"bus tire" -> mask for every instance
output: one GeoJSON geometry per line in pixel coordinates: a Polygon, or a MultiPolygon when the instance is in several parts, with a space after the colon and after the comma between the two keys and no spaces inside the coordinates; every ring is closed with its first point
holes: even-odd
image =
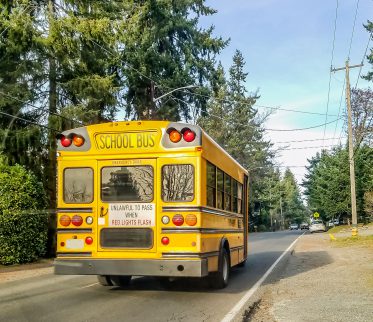
{"type": "Polygon", "coordinates": [[[121,287],[125,287],[129,285],[131,280],[131,277],[133,276],[118,275],[114,275],[116,276],[110,276],[110,279],[113,285],[116,286],[121,287]]]}
{"type": "Polygon", "coordinates": [[[112,282],[109,276],[105,275],[99,275],[97,276],[98,282],[99,284],[103,286],[113,286],[112,282]]]}
{"type": "Polygon", "coordinates": [[[218,271],[211,274],[210,279],[210,286],[216,289],[220,289],[225,288],[228,284],[230,269],[230,259],[227,251],[225,247],[223,247],[220,254],[219,259],[219,264],[218,271]]]}

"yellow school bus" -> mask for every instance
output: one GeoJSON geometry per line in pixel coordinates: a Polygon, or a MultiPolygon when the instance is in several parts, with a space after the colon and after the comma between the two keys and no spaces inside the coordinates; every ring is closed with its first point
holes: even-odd
{"type": "Polygon", "coordinates": [[[55,260],[55,274],[97,275],[101,284],[123,286],[130,282],[131,276],[186,277],[203,277],[209,275],[213,287],[222,288],[227,286],[230,268],[237,265],[243,266],[247,257],[248,217],[248,172],[231,157],[198,126],[164,121],[125,121],[86,126],[66,131],[58,135],[58,194],[57,217],[57,256],[55,260]]]}

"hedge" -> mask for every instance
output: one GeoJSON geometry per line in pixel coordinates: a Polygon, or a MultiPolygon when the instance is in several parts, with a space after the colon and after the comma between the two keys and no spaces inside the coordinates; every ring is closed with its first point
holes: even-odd
{"type": "Polygon", "coordinates": [[[34,261],[45,254],[46,250],[48,223],[48,213],[43,210],[46,206],[46,198],[42,185],[32,173],[19,165],[12,166],[8,166],[2,163],[0,158],[0,264],[4,265],[26,263],[34,261]]]}

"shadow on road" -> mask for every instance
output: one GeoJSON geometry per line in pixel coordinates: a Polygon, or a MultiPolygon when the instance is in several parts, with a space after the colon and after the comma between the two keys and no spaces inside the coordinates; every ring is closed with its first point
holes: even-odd
{"type": "MultiPolygon", "coordinates": [[[[106,288],[110,292],[117,292],[130,290],[143,291],[160,291],[214,293],[239,293],[250,289],[265,273],[272,264],[282,253],[280,252],[265,252],[258,253],[248,258],[245,268],[233,268],[231,271],[229,284],[227,288],[221,290],[217,290],[210,287],[207,277],[202,279],[196,278],[180,278],[165,284],[159,279],[148,277],[139,277],[132,280],[130,286],[125,288],[115,287],[106,288]]],[[[271,274],[264,284],[269,284],[274,283],[280,279],[286,278],[295,275],[332,263],[332,260],[328,253],[323,251],[305,252],[290,253],[285,256],[278,265],[275,270],[277,274],[271,274]],[[290,257],[296,257],[296,261],[292,261],[292,267],[287,267],[290,257]]]]}

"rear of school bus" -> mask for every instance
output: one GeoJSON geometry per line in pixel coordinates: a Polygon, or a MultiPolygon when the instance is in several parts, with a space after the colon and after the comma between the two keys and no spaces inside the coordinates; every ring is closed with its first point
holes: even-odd
{"type": "Polygon", "coordinates": [[[55,274],[99,275],[102,284],[122,284],[129,280],[131,275],[175,277],[201,277],[218,269],[216,260],[209,263],[208,256],[202,256],[202,252],[207,253],[201,234],[203,222],[201,208],[203,193],[203,173],[202,142],[203,132],[198,126],[160,121],[117,122],[88,126],[63,132],[58,138],[58,196],[57,257],[55,261],[55,274]]]}

